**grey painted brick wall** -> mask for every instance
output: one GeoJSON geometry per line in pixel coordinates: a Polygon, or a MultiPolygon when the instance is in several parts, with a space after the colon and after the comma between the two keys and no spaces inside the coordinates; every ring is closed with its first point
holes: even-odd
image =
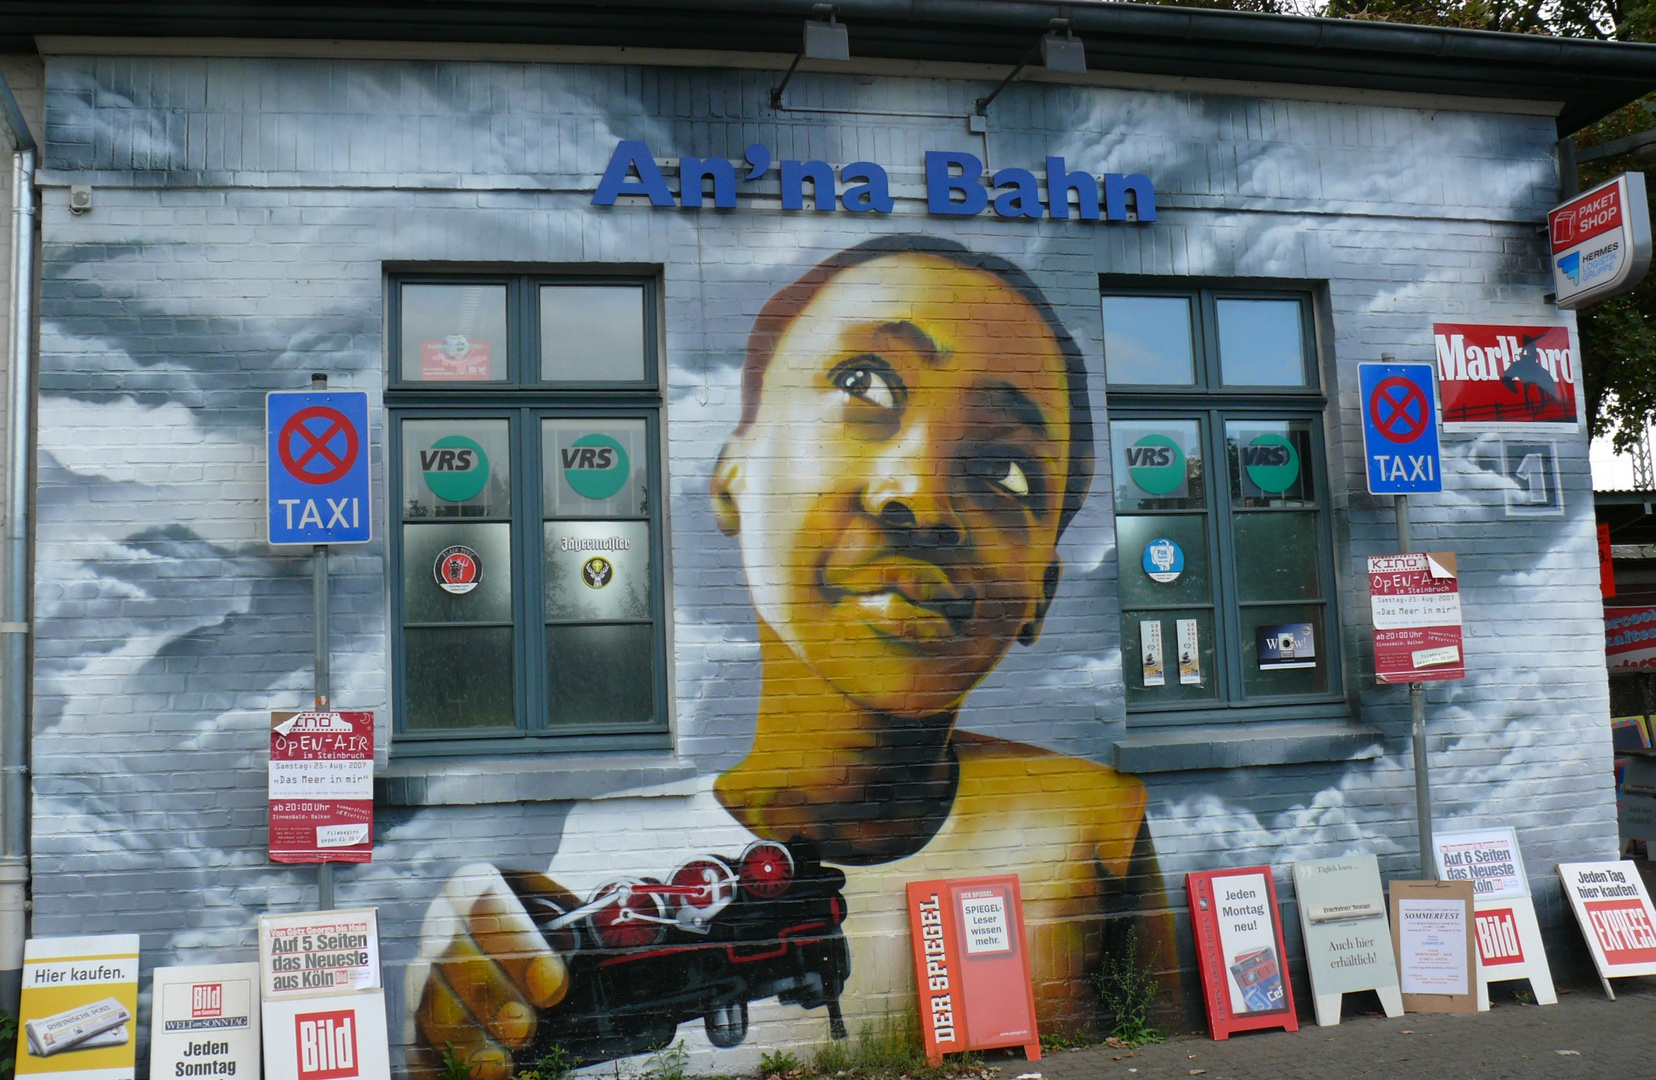
{"type": "MultiPolygon", "coordinates": [[[[264,862],[265,713],[308,698],[310,585],[305,560],[263,544],[262,395],[303,385],[312,370],[371,395],[376,456],[383,444],[383,265],[443,261],[660,265],[664,284],[675,723],[679,758],[705,776],[737,761],[751,736],[755,686],[752,608],[706,502],[710,465],[735,420],[739,357],[754,316],[770,292],[825,255],[877,233],[908,229],[944,235],[1019,262],[1047,290],[1090,361],[1100,444],[1094,494],[1064,541],[1066,583],[1038,647],[1015,650],[969,701],[960,726],[1107,762],[1125,731],[1097,275],[1243,277],[1305,283],[1320,290],[1343,652],[1356,721],[1381,733],[1381,755],[1366,760],[1149,774],[1151,828],[1168,881],[1196,868],[1270,862],[1286,898],[1288,861],[1375,849],[1388,876],[1414,871],[1414,813],[1405,692],[1372,686],[1362,560],[1393,548],[1391,506],[1364,493],[1356,398],[1358,361],[1432,358],[1431,321],[1572,321],[1549,307],[1540,222],[1557,189],[1551,118],[1057,86],[1012,86],[996,104],[987,144],[963,129],[977,83],[799,75],[788,94],[807,114],[765,109],[770,73],[534,64],[52,57],[47,66],[47,176],[42,346],[35,776],[35,933],[142,931],[146,964],[251,955],[255,915],[309,904],[310,875],[264,862]],[[731,155],[760,140],[776,154],[892,166],[900,202],[895,215],[783,214],[762,200],[725,213],[590,207],[590,193],[617,138],[646,138],[656,156],[731,155]],[[947,147],[1038,170],[1049,152],[1086,171],[1146,172],[1155,178],[1162,218],[1153,226],[927,218],[918,199],[922,151],[947,147]],[[96,211],[71,218],[59,185],[96,184],[96,211]]],[[[1460,551],[1469,678],[1428,689],[1439,822],[1516,824],[1546,922],[1559,925],[1554,862],[1612,855],[1616,838],[1586,437],[1559,438],[1565,513],[1548,519],[1507,517],[1497,435],[1444,437],[1446,493],[1413,501],[1417,545],[1460,551]]],[[[374,865],[342,872],[341,902],[379,905],[394,1019],[407,1014],[398,971],[416,954],[422,915],[454,868],[481,857],[505,866],[545,867],[565,843],[566,802],[382,809],[374,865]]],[[[335,700],[388,712],[384,527],[373,544],[335,556],[335,700]]]]}

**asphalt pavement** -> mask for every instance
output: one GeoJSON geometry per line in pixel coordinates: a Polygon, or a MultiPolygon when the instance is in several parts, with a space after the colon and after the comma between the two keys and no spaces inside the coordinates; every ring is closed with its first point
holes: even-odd
{"type": "Polygon", "coordinates": [[[1414,1080],[1553,1080],[1557,1078],[1656,1078],[1656,979],[1615,980],[1616,1001],[1608,1001],[1598,987],[1561,990],[1558,1005],[1540,1006],[1509,997],[1482,1014],[1407,1014],[1397,1019],[1385,1018],[1372,994],[1347,996],[1347,1014],[1337,1026],[1322,1028],[1310,1022],[1292,1034],[1278,1030],[1235,1035],[1217,1043],[1204,1035],[1178,1035],[1165,1043],[1127,1050],[1101,1046],[1053,1053],[1022,1068],[998,1061],[1002,1080],[1037,1071],[1044,1080],[1167,1080],[1199,1076],[1206,1080],[1352,1080],[1405,1077],[1414,1080]]]}

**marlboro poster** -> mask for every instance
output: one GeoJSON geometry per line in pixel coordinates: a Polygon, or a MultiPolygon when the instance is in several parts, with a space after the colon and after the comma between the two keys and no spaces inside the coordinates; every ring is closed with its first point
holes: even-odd
{"type": "Polygon", "coordinates": [[[134,1080],[135,1064],[139,942],[137,934],[29,939],[25,944],[15,1076],[50,1076],[67,1080],[134,1080]]]}
{"type": "Polygon", "coordinates": [[[1578,428],[1578,365],[1568,326],[1433,324],[1442,419],[1445,430],[1497,430],[1517,428],[1572,431],[1578,428]]]}

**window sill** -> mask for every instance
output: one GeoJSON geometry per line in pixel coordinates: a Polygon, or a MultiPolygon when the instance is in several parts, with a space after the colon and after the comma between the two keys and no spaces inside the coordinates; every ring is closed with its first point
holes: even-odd
{"type": "Polygon", "coordinates": [[[697,769],[670,756],[582,755],[529,758],[514,756],[470,757],[465,759],[417,758],[395,761],[375,781],[375,804],[387,807],[415,807],[449,805],[473,805],[601,799],[625,794],[630,796],[685,797],[695,792],[697,769]]]}
{"type": "Polygon", "coordinates": [[[1138,731],[1114,742],[1114,768],[1125,773],[1173,772],[1315,762],[1365,760],[1381,756],[1381,732],[1336,720],[1314,720],[1223,725],[1193,725],[1138,731]]]}

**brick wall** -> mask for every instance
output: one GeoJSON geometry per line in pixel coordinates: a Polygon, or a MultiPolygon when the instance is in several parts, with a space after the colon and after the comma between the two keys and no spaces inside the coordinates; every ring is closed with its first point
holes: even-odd
{"type": "MultiPolygon", "coordinates": [[[[1430,321],[1553,321],[1538,225],[1557,188],[1550,117],[1046,85],[1014,85],[996,104],[987,146],[962,123],[980,86],[943,80],[798,76],[782,116],[763,106],[771,74],[630,67],[298,60],[55,58],[48,62],[35,765],[35,933],[141,931],[146,964],[250,957],[256,914],[308,906],[311,874],[265,863],[263,777],[266,712],[308,699],[311,591],[306,560],[263,544],[262,395],[305,385],[312,370],[371,395],[376,477],[383,477],[383,265],[435,262],[659,265],[664,289],[674,724],[689,782],[605,799],[382,808],[374,865],[341,872],[340,903],[379,905],[395,1031],[416,1005],[404,987],[432,901],[463,864],[557,870],[569,887],[741,839],[707,815],[707,783],[748,753],[758,684],[754,615],[733,543],[716,529],[706,495],[713,462],[736,420],[739,365],[747,333],[766,298],[820,258],[881,232],[925,231],[1013,260],[1045,291],[1087,358],[1100,447],[1093,495],[1062,540],[1065,580],[1038,645],[1014,649],[964,705],[959,727],[1106,764],[1125,725],[1097,274],[1269,278],[1318,290],[1344,655],[1355,721],[1379,732],[1380,754],[1364,760],[1148,774],[1148,823],[1173,898],[1186,870],[1268,861],[1286,898],[1289,861],[1373,849],[1390,877],[1413,873],[1414,817],[1405,693],[1371,686],[1362,559],[1393,547],[1391,507],[1364,494],[1355,364],[1386,353],[1431,359],[1430,321]],[[656,157],[739,155],[756,140],[781,157],[877,161],[893,171],[894,214],[782,213],[762,194],[729,212],[591,207],[590,194],[617,138],[647,139],[656,157]],[[1154,226],[925,216],[919,168],[923,151],[943,147],[1038,171],[1049,153],[1078,169],[1152,175],[1162,216],[1154,226]],[[64,184],[93,183],[96,210],[71,218],[64,184]]],[[[1460,551],[1469,679],[1429,689],[1439,823],[1516,824],[1546,924],[1561,920],[1552,865],[1563,857],[1609,857],[1616,842],[1586,438],[1559,438],[1564,514],[1509,518],[1497,436],[1445,436],[1446,494],[1413,500],[1417,545],[1460,551]]],[[[335,701],[389,713],[384,529],[373,544],[335,555],[335,701]]],[[[822,1037],[786,1009],[771,1008],[743,1048],[717,1056],[685,1028],[705,1068],[753,1066],[759,1047],[822,1037]]],[[[897,1007],[906,987],[901,952],[885,957],[867,1008],[897,1007]]]]}

